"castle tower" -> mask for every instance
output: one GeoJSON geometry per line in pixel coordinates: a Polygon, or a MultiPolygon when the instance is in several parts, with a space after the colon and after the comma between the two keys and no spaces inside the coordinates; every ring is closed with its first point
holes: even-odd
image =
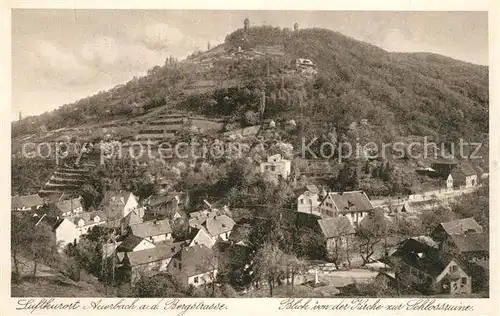
{"type": "Polygon", "coordinates": [[[210,50],[211,48],[210,42],[208,42],[207,45],[207,50],[210,50]]]}
{"type": "Polygon", "coordinates": [[[20,110],[19,115],[19,121],[23,120],[22,119],[22,113],[20,110]]]}
{"type": "Polygon", "coordinates": [[[294,24],[294,30],[295,32],[298,31],[299,27],[299,25],[296,21],[294,24]]]}
{"type": "Polygon", "coordinates": [[[247,32],[249,30],[250,26],[250,22],[248,18],[245,18],[244,23],[244,31],[247,32]]]}

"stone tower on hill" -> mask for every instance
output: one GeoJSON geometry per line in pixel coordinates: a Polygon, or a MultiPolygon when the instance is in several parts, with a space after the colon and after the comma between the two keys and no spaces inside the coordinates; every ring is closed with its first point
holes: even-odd
{"type": "Polygon", "coordinates": [[[245,18],[244,23],[244,31],[247,32],[249,30],[250,26],[250,20],[247,18],[245,18]]]}

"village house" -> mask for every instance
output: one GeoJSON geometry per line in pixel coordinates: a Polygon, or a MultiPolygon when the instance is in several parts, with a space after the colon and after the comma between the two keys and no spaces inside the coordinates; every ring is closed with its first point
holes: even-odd
{"type": "Polygon", "coordinates": [[[470,165],[464,163],[453,169],[450,175],[453,181],[453,187],[461,189],[466,188],[475,188],[478,184],[478,174],[476,170],[470,165]]]}
{"type": "Polygon", "coordinates": [[[189,246],[200,245],[204,245],[209,248],[213,247],[215,243],[214,239],[204,230],[206,229],[199,228],[195,228],[191,227],[190,230],[189,246]]]}
{"type": "Polygon", "coordinates": [[[51,207],[57,216],[67,217],[76,216],[82,213],[83,211],[83,207],[81,203],[81,198],[73,198],[68,200],[58,201],[52,204],[51,207]]]}
{"type": "Polygon", "coordinates": [[[221,213],[215,212],[211,212],[206,216],[199,216],[189,219],[189,226],[192,228],[205,230],[208,235],[210,236],[214,243],[219,239],[227,241],[235,224],[234,220],[228,216],[223,214],[219,215],[221,213]]]}
{"type": "Polygon", "coordinates": [[[34,211],[40,209],[44,204],[44,202],[41,197],[37,194],[31,194],[33,195],[28,195],[20,196],[16,195],[11,197],[11,210],[14,211],[34,211]]]}
{"type": "Polygon", "coordinates": [[[467,232],[462,235],[449,235],[440,245],[440,250],[445,253],[447,253],[460,258],[465,262],[478,263],[482,262],[485,263],[489,260],[489,238],[488,233],[484,232],[480,233],[467,233],[467,232]]]}
{"type": "Polygon", "coordinates": [[[487,232],[484,232],[483,227],[480,225],[471,217],[471,218],[460,219],[448,222],[442,223],[435,228],[431,234],[434,240],[439,241],[439,247],[442,252],[450,254],[460,258],[464,261],[472,263],[485,262],[489,261],[489,237],[487,232]]]}
{"type": "Polygon", "coordinates": [[[454,189],[475,188],[478,184],[478,173],[473,166],[466,162],[460,163],[453,161],[440,161],[438,162],[433,162],[431,165],[431,169],[434,174],[440,177],[446,181],[446,187],[449,192],[454,189]]]}
{"type": "Polygon", "coordinates": [[[86,234],[94,227],[105,223],[105,216],[103,212],[97,211],[95,212],[85,212],[71,218],[70,219],[76,226],[80,237],[81,236],[86,234]]]}
{"type": "Polygon", "coordinates": [[[437,249],[421,242],[413,238],[410,238],[400,244],[397,250],[391,257],[397,267],[396,274],[397,280],[405,286],[409,286],[422,293],[427,294],[447,294],[451,295],[472,293],[472,278],[466,265],[458,259],[450,255],[442,253],[437,249]]]}
{"type": "Polygon", "coordinates": [[[129,281],[132,286],[143,276],[152,276],[157,274],[166,272],[169,264],[173,256],[186,246],[185,242],[181,241],[182,242],[169,242],[160,244],[153,248],[146,249],[125,253],[120,262],[121,266],[119,268],[120,273],[129,281]]]}
{"type": "Polygon", "coordinates": [[[483,227],[476,222],[474,218],[471,217],[469,218],[460,219],[448,222],[441,223],[434,229],[430,235],[431,238],[437,242],[440,243],[446,240],[449,236],[454,235],[464,235],[467,233],[483,233],[483,227]]]}
{"type": "Polygon", "coordinates": [[[349,245],[352,245],[355,231],[351,223],[348,218],[341,216],[343,217],[334,217],[323,219],[319,219],[318,223],[324,238],[325,238],[326,244],[327,253],[334,256],[339,263],[344,263],[347,255],[345,251],[348,250],[349,245]]]}
{"type": "Polygon", "coordinates": [[[291,160],[283,159],[280,154],[277,154],[272,156],[268,157],[267,162],[262,162],[260,165],[260,173],[268,176],[274,179],[287,179],[290,174],[291,170],[291,160]]]}
{"type": "Polygon", "coordinates": [[[306,185],[305,187],[294,191],[297,196],[297,211],[301,213],[314,214],[312,215],[321,216],[319,209],[320,202],[319,189],[314,185],[306,185]]]}
{"type": "Polygon", "coordinates": [[[75,244],[78,242],[80,234],[76,226],[72,221],[67,218],[61,218],[50,216],[44,214],[40,217],[36,216],[34,218],[36,227],[42,223],[46,224],[50,227],[55,239],[56,244],[59,252],[62,252],[67,245],[72,243],[75,244]]]}
{"type": "Polygon", "coordinates": [[[116,252],[119,253],[123,253],[132,252],[155,248],[155,245],[150,241],[144,238],[132,235],[127,235],[121,241],[117,241],[116,246],[116,252]]]}
{"type": "Polygon", "coordinates": [[[147,205],[148,213],[152,216],[156,217],[159,216],[164,216],[172,220],[178,218],[182,218],[182,214],[184,209],[189,203],[189,198],[187,194],[182,192],[170,192],[164,195],[156,195],[149,198],[147,205]]]}
{"type": "Polygon", "coordinates": [[[168,270],[172,276],[176,277],[180,284],[187,288],[190,285],[197,287],[201,285],[214,282],[218,272],[218,261],[211,249],[203,245],[194,245],[196,246],[186,247],[176,253],[171,260],[168,266],[168,270]]]}
{"type": "Polygon", "coordinates": [[[332,192],[328,193],[319,206],[321,217],[325,218],[332,217],[344,216],[348,218],[352,225],[356,227],[358,226],[362,219],[372,211],[373,211],[373,207],[367,195],[362,191],[350,191],[346,192],[332,192]]]}
{"type": "Polygon", "coordinates": [[[138,200],[131,192],[119,191],[107,191],[102,201],[100,206],[106,215],[106,220],[107,224],[111,227],[120,227],[120,220],[129,214],[133,210],[142,218],[144,215],[144,207],[138,204],[138,200]]]}
{"type": "Polygon", "coordinates": [[[130,233],[135,236],[145,239],[153,243],[153,244],[167,240],[170,240],[172,237],[172,229],[168,219],[161,220],[154,220],[132,225],[130,225],[130,233]]]}

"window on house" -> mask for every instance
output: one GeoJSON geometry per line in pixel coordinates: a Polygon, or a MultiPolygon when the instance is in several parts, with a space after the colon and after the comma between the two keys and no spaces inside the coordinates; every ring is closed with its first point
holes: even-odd
{"type": "Polygon", "coordinates": [[[454,265],[450,267],[450,271],[453,272],[454,272],[458,271],[458,267],[455,265],[454,265]]]}
{"type": "Polygon", "coordinates": [[[197,284],[199,281],[199,277],[195,277],[194,279],[194,283],[197,284]]]}
{"type": "Polygon", "coordinates": [[[177,268],[177,264],[175,260],[173,263],[173,265],[176,269],[177,268]]]}
{"type": "Polygon", "coordinates": [[[462,277],[461,280],[461,284],[463,285],[467,284],[467,278],[466,277],[462,277]]]}
{"type": "Polygon", "coordinates": [[[304,204],[304,200],[302,199],[300,199],[300,203],[303,204],[304,204]]]}
{"type": "Polygon", "coordinates": [[[275,170],[275,166],[273,165],[271,166],[270,167],[271,171],[274,172],[275,170]]]}
{"type": "Polygon", "coordinates": [[[183,269],[182,268],[182,264],[180,262],[178,265],[179,270],[183,269]]]}

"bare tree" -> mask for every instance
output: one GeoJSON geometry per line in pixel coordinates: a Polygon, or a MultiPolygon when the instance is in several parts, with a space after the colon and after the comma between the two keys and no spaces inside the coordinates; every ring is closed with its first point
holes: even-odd
{"type": "Polygon", "coordinates": [[[279,281],[279,278],[285,273],[282,268],[286,266],[286,255],[281,251],[276,243],[266,242],[261,249],[258,250],[255,259],[256,272],[259,278],[263,278],[267,281],[269,288],[269,294],[271,298],[273,295],[273,290],[279,281]]]}

